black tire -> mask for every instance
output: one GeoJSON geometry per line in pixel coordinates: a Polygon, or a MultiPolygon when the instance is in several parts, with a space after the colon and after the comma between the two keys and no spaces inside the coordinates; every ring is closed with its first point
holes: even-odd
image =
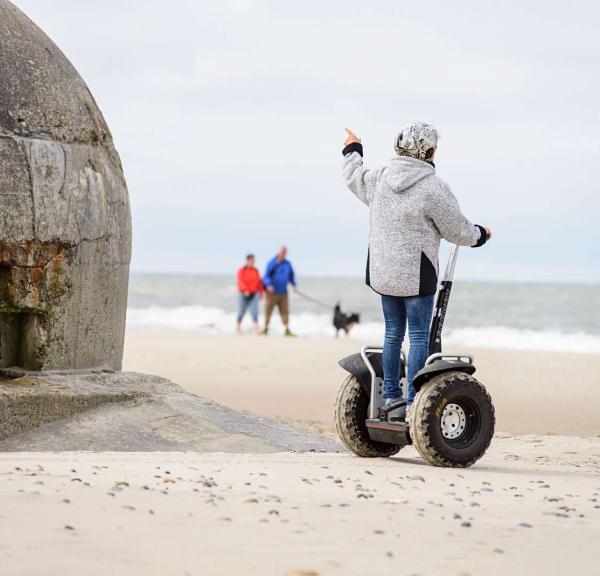
{"type": "Polygon", "coordinates": [[[436,376],[424,384],[416,396],[411,412],[410,432],[414,444],[420,455],[432,465],[450,467],[469,467],[485,454],[493,436],[495,424],[495,413],[491,398],[483,385],[476,379],[462,372],[449,372],[436,376]],[[454,430],[455,425],[459,426],[454,430]]]}
{"type": "Polygon", "coordinates": [[[397,453],[400,449],[399,445],[377,442],[370,439],[366,425],[366,420],[368,416],[369,397],[355,377],[350,375],[344,381],[337,396],[335,408],[335,422],[338,435],[345,446],[355,454],[361,457],[388,457],[397,453]]]}

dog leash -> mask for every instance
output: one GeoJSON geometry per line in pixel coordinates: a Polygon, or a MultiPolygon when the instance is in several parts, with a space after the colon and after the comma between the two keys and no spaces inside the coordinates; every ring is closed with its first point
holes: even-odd
{"type": "Polygon", "coordinates": [[[305,294],[299,290],[296,290],[296,294],[308,301],[330,310],[334,308],[334,306],[325,303],[321,301],[309,296],[305,294]]]}

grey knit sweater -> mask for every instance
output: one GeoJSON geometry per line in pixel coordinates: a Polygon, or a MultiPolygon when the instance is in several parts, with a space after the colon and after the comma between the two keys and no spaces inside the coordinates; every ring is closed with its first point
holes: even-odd
{"type": "Polygon", "coordinates": [[[405,156],[394,157],[388,166],[373,171],[363,167],[362,148],[361,144],[351,144],[344,149],[343,176],[348,187],[370,210],[369,251],[367,262],[367,284],[380,294],[405,297],[434,294],[437,288],[439,243],[441,237],[452,243],[467,246],[481,246],[488,237],[481,226],[472,224],[461,212],[457,200],[446,183],[435,175],[435,167],[428,162],[405,156]]]}

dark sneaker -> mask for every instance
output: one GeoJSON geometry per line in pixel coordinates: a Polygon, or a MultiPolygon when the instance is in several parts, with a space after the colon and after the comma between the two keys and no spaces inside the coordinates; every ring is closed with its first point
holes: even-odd
{"type": "Polygon", "coordinates": [[[385,405],[386,407],[392,404],[394,404],[403,400],[403,398],[399,397],[397,398],[386,398],[385,401],[385,405]]]}
{"type": "Polygon", "coordinates": [[[402,406],[399,408],[395,409],[391,415],[389,417],[389,421],[392,422],[407,422],[406,417],[406,406],[402,406]]]}
{"type": "Polygon", "coordinates": [[[379,408],[379,418],[381,421],[396,422],[404,422],[405,411],[406,405],[406,401],[401,398],[386,398],[384,406],[379,408]]]}
{"type": "Polygon", "coordinates": [[[287,337],[296,337],[296,334],[295,334],[288,329],[287,328],[284,334],[287,337]]]}

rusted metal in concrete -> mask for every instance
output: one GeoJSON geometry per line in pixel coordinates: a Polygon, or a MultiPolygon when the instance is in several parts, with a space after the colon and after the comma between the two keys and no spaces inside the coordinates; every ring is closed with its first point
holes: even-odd
{"type": "Polygon", "coordinates": [[[131,224],[128,194],[119,157],[114,147],[110,132],[89,90],[77,72],[55,44],[32,22],[8,0],[0,0],[0,368],[16,366],[32,370],[75,369],[98,367],[120,369],[122,360],[131,241],[131,224]]]}
{"type": "Polygon", "coordinates": [[[52,303],[60,296],[61,284],[60,274],[64,268],[65,259],[71,256],[72,248],[65,244],[53,242],[45,243],[37,241],[15,242],[0,241],[0,312],[42,312],[50,310],[52,303]]]}

